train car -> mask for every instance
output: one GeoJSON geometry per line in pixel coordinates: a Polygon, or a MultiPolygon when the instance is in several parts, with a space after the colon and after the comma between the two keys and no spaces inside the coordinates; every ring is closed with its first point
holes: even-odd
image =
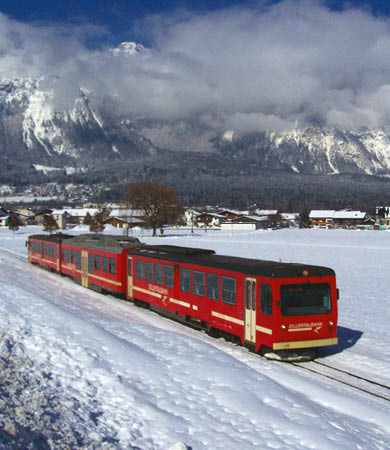
{"type": "Polygon", "coordinates": [[[217,255],[212,250],[167,246],[147,246],[127,250],[127,296],[129,300],[206,331],[212,335],[230,338],[253,350],[273,359],[287,360],[308,360],[314,357],[318,347],[337,344],[337,305],[338,293],[334,272],[331,268],[301,264],[276,262],[217,255]]]}
{"type": "Polygon", "coordinates": [[[125,296],[126,290],[126,269],[127,249],[142,245],[137,238],[111,235],[97,234],[83,234],[74,237],[63,242],[62,248],[61,265],[61,273],[70,277],[81,285],[95,290],[99,292],[108,292],[112,294],[125,296]]]}
{"type": "Polygon", "coordinates": [[[28,259],[31,263],[40,265],[41,267],[60,273],[61,267],[61,246],[62,242],[73,237],[74,236],[60,233],[52,235],[45,235],[41,234],[31,235],[26,243],[28,250],[28,259]]]}

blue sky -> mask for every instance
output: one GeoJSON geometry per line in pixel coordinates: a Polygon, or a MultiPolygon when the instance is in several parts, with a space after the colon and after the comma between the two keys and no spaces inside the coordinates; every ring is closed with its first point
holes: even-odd
{"type": "Polygon", "coordinates": [[[160,119],[196,118],[215,128],[234,131],[279,130],[307,124],[346,128],[390,126],[390,1],[279,0],[211,1],[189,1],[105,0],[29,1],[1,0],[0,5],[0,79],[33,78],[56,75],[52,101],[54,108],[60,111],[71,106],[81,86],[87,91],[97,93],[107,108],[107,98],[116,99],[115,108],[119,114],[160,119]],[[146,51],[133,55],[111,50],[123,41],[135,41],[146,46],[146,51]]]}
{"type": "MultiPolygon", "coordinates": [[[[255,9],[268,4],[278,3],[278,0],[176,0],[46,0],[2,0],[0,4],[0,11],[12,18],[22,22],[45,24],[59,23],[64,24],[71,24],[88,23],[102,27],[107,31],[97,42],[88,42],[92,46],[98,46],[102,44],[114,45],[124,41],[138,40],[150,46],[151,37],[147,29],[137,24],[148,16],[161,14],[166,15],[175,12],[186,10],[195,14],[222,10],[233,7],[242,7],[255,9]]],[[[334,10],[346,7],[351,7],[365,8],[377,16],[390,16],[390,0],[348,0],[344,1],[334,0],[325,0],[321,2],[334,10]]]]}

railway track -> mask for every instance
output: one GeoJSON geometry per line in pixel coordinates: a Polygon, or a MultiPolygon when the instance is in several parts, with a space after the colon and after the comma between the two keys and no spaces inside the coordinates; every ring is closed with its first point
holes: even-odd
{"type": "MultiPolygon", "coordinates": [[[[369,379],[352,373],[346,370],[341,369],[319,361],[309,361],[311,362],[293,363],[288,363],[298,368],[337,382],[380,399],[390,402],[390,386],[369,379]]],[[[27,263],[27,258],[19,253],[0,247],[0,253],[6,254],[20,261],[27,263]]]]}
{"type": "Polygon", "coordinates": [[[26,256],[23,256],[19,253],[0,247],[0,253],[2,253],[13,257],[14,258],[27,263],[28,261],[26,256]]]}
{"type": "Polygon", "coordinates": [[[384,400],[390,402],[390,386],[369,379],[359,375],[354,374],[350,372],[327,364],[319,361],[310,361],[312,362],[298,363],[290,363],[293,365],[302,369],[335,381],[370,395],[384,400]]]}

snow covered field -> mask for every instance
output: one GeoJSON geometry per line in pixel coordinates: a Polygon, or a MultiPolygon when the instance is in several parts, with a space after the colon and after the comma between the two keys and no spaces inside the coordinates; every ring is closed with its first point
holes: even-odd
{"type": "MultiPolygon", "coordinates": [[[[28,227],[14,233],[2,228],[0,234],[0,448],[35,448],[189,449],[197,450],[222,449],[385,449],[390,447],[390,406],[389,402],[283,363],[268,361],[242,348],[193,330],[114,298],[104,296],[81,287],[66,279],[28,264],[24,244],[29,234],[41,232],[39,227],[28,227]]],[[[322,361],[384,384],[390,385],[390,277],[390,232],[328,230],[290,230],[229,234],[218,231],[170,231],[162,238],[151,238],[147,232],[134,232],[144,242],[183,245],[215,249],[218,253],[290,262],[304,262],[332,267],[336,272],[340,291],[339,312],[339,346],[321,351],[322,361]]]]}

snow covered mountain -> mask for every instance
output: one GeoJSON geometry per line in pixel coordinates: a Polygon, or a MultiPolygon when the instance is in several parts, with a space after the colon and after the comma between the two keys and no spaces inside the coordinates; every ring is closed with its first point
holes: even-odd
{"type": "Polygon", "coordinates": [[[64,110],[56,108],[55,88],[60,80],[56,77],[33,79],[27,78],[0,81],[0,138],[1,160],[58,166],[72,164],[76,166],[93,164],[116,159],[127,159],[139,151],[144,155],[154,151],[154,146],[141,136],[135,133],[115,117],[112,117],[103,110],[93,106],[94,94],[80,88],[74,98],[68,100],[70,106],[64,110]]]}
{"type": "Polygon", "coordinates": [[[237,136],[231,132],[224,135],[220,145],[223,150],[231,153],[235,158],[248,159],[254,159],[267,167],[293,170],[298,173],[315,174],[331,174],[354,173],[373,175],[386,175],[390,173],[390,129],[374,129],[344,130],[334,129],[326,130],[319,127],[305,127],[280,132],[252,133],[248,135],[237,136]]]}
{"type": "MultiPolygon", "coordinates": [[[[308,174],[340,174],[347,173],[381,175],[390,175],[390,129],[326,130],[319,127],[305,127],[279,132],[253,132],[245,134],[237,134],[228,130],[218,130],[196,118],[158,120],[154,118],[132,116],[128,113],[117,113],[117,99],[79,86],[64,98],[59,95],[62,80],[56,76],[0,80],[0,174],[11,167],[23,167],[35,165],[58,167],[94,168],[108,162],[150,158],[164,150],[213,154],[227,167],[230,161],[244,166],[255,162],[257,166],[308,174]]],[[[110,51],[113,58],[149,57],[150,51],[139,44],[127,42],[110,51]]]]}

